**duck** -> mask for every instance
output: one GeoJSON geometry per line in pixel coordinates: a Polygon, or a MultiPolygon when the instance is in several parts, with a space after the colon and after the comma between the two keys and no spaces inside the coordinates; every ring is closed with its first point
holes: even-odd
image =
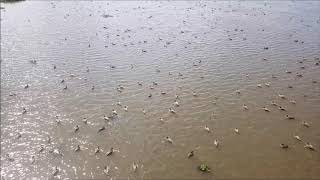
{"type": "Polygon", "coordinates": [[[162,90],[161,94],[164,95],[167,93],[163,91],[162,90]]]}
{"type": "Polygon", "coordinates": [[[278,96],[283,99],[287,98],[284,96],[286,95],[279,94],[278,96]]]}
{"type": "Polygon", "coordinates": [[[210,128],[207,126],[205,126],[204,129],[208,132],[210,132],[210,128]]]}
{"type": "Polygon", "coordinates": [[[151,92],[148,96],[150,99],[152,96],[151,92]]]}
{"type": "Polygon", "coordinates": [[[160,121],[161,122],[165,123],[163,122],[165,122],[163,118],[161,116],[160,121]]]}
{"type": "Polygon", "coordinates": [[[57,166],[55,166],[53,174],[53,176],[56,176],[59,172],[59,170],[57,166]]]}
{"type": "Polygon", "coordinates": [[[190,151],[188,154],[188,158],[190,158],[194,156],[194,151],[190,151]]]}
{"type": "Polygon", "coordinates": [[[104,120],[109,121],[111,119],[109,117],[104,115],[104,120]]]}
{"type": "Polygon", "coordinates": [[[112,155],[114,151],[113,147],[109,148],[111,149],[105,154],[108,156],[112,155]]]}
{"type": "Polygon", "coordinates": [[[83,118],[83,123],[86,124],[87,124],[87,118],[83,118]]]}
{"type": "Polygon", "coordinates": [[[262,109],[267,112],[271,112],[270,111],[268,108],[264,107],[262,109]]]}
{"type": "Polygon", "coordinates": [[[22,137],[21,133],[18,132],[16,138],[17,139],[21,138],[22,137]]]}
{"type": "Polygon", "coordinates": [[[283,111],[287,111],[286,110],[284,107],[280,106],[279,105],[279,110],[283,111]]]}
{"type": "Polygon", "coordinates": [[[167,136],[165,139],[166,141],[172,144],[173,142],[173,140],[171,138],[167,136]]]}
{"type": "Polygon", "coordinates": [[[150,89],[154,89],[154,87],[152,86],[150,86],[150,89]]]}
{"type": "Polygon", "coordinates": [[[307,142],[304,147],[304,148],[308,149],[312,151],[315,151],[316,150],[312,144],[308,142],[307,142]]]}
{"type": "Polygon", "coordinates": [[[296,102],[297,101],[293,100],[288,101],[293,104],[296,104],[296,102]]]}
{"type": "Polygon", "coordinates": [[[74,129],[74,131],[75,133],[79,131],[79,126],[77,124],[74,129]]]}
{"type": "Polygon", "coordinates": [[[157,82],[153,82],[153,85],[158,85],[158,83],[157,82]]]}
{"type": "Polygon", "coordinates": [[[138,164],[134,162],[133,161],[132,167],[134,172],[136,172],[138,168],[138,164]]]}
{"type": "Polygon", "coordinates": [[[80,145],[77,145],[76,149],[75,147],[75,152],[79,152],[81,149],[80,150],[80,145]]]}
{"type": "Polygon", "coordinates": [[[194,90],[193,92],[193,96],[197,96],[197,94],[194,90]]]}
{"type": "Polygon", "coordinates": [[[234,130],[236,134],[239,134],[239,130],[240,129],[236,128],[234,130]]]}
{"type": "Polygon", "coordinates": [[[270,82],[266,83],[265,84],[266,87],[270,87],[270,82]]]}
{"type": "Polygon", "coordinates": [[[310,124],[305,121],[301,124],[304,126],[308,128],[310,127],[310,124]]]}
{"type": "Polygon", "coordinates": [[[292,72],[287,70],[285,71],[287,74],[291,74],[292,72]]]}
{"type": "Polygon", "coordinates": [[[175,99],[179,99],[179,95],[176,94],[175,97],[175,99]]]}
{"type": "Polygon", "coordinates": [[[234,91],[238,94],[242,93],[239,91],[241,90],[239,90],[234,91]]]}
{"type": "Polygon", "coordinates": [[[22,114],[26,114],[27,112],[26,108],[23,108],[23,110],[22,114]]]}
{"type": "Polygon", "coordinates": [[[244,105],[242,106],[244,110],[248,110],[248,106],[246,104],[242,104],[244,105]]]}
{"type": "Polygon", "coordinates": [[[28,83],[24,88],[25,89],[29,88],[29,87],[28,83]]]}
{"type": "Polygon", "coordinates": [[[142,86],[142,82],[137,82],[139,86],[142,86]]]}
{"type": "Polygon", "coordinates": [[[290,85],[289,86],[288,84],[288,88],[291,89],[294,87],[290,85]]]}
{"type": "Polygon", "coordinates": [[[95,148],[95,153],[94,154],[100,153],[100,151],[101,151],[99,146],[97,146],[96,150],[95,148]]]}
{"type": "Polygon", "coordinates": [[[176,113],[174,109],[173,108],[169,108],[169,112],[175,114],[176,113]]]}
{"type": "Polygon", "coordinates": [[[177,107],[179,107],[179,103],[176,99],[173,104],[177,107]]]}
{"type": "Polygon", "coordinates": [[[55,66],[54,64],[53,69],[56,69],[56,65],[55,66]]]}
{"type": "Polygon", "coordinates": [[[68,89],[67,84],[63,89],[63,90],[67,90],[68,89]]]}
{"type": "Polygon", "coordinates": [[[121,102],[119,100],[117,103],[118,106],[122,106],[121,102]]]}
{"type": "Polygon", "coordinates": [[[113,115],[118,115],[116,110],[113,109],[112,112],[113,115]]]}
{"type": "Polygon", "coordinates": [[[261,84],[257,84],[257,86],[258,88],[262,88],[262,85],[261,84]]]}
{"type": "Polygon", "coordinates": [[[92,92],[95,88],[94,84],[91,88],[92,92]]]}
{"type": "Polygon", "coordinates": [[[278,106],[278,104],[277,104],[273,101],[272,100],[271,105],[276,106],[278,106]]]}
{"type": "Polygon", "coordinates": [[[103,171],[105,175],[109,176],[109,170],[110,170],[109,166],[105,166],[103,171]]]}
{"type": "Polygon", "coordinates": [[[128,106],[124,106],[123,110],[124,108],[124,112],[125,110],[127,113],[128,109],[128,106]]]}
{"type": "Polygon", "coordinates": [[[60,83],[64,83],[65,81],[63,78],[60,82],[60,83]]]}
{"type": "Polygon", "coordinates": [[[103,126],[98,129],[98,133],[106,129],[105,126],[103,126]]]}
{"type": "Polygon", "coordinates": [[[219,145],[219,141],[215,139],[214,142],[214,144],[218,149],[219,145]]]}
{"type": "Polygon", "coordinates": [[[145,115],[146,114],[146,110],[144,109],[142,109],[143,114],[145,115]]]}
{"type": "Polygon", "coordinates": [[[286,144],[281,143],[280,146],[282,149],[288,149],[290,147],[286,144]]]}
{"type": "Polygon", "coordinates": [[[300,137],[297,135],[295,135],[294,138],[299,141],[302,141],[300,137]]]}
{"type": "Polygon", "coordinates": [[[286,115],[287,120],[288,119],[291,119],[292,120],[296,118],[293,116],[286,115]]]}

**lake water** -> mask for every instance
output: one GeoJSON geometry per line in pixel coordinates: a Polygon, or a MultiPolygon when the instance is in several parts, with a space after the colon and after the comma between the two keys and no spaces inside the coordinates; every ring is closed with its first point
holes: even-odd
{"type": "Polygon", "coordinates": [[[146,1],[142,2],[64,1],[59,2],[25,1],[16,3],[2,3],[1,16],[1,177],[5,179],[32,178],[65,178],[160,179],[255,178],[320,178],[320,59],[320,1],[202,1],[146,1]],[[209,174],[198,170],[199,164],[206,164],[212,169],[209,174]],[[104,120],[104,115],[110,115],[113,108],[119,114],[110,121],[104,120]],[[304,147],[307,142],[311,143],[317,151],[312,151],[304,147]],[[116,150],[110,157],[105,154],[112,147],[116,150]],[[272,100],[286,110],[279,110],[278,106],[271,105],[272,100]],[[104,166],[109,166],[109,175],[104,174],[104,166]],[[281,143],[288,144],[288,149],[279,148],[281,143]],[[190,158],[186,157],[192,149],[195,155],[190,158]],[[138,170],[133,170],[132,163],[138,164],[138,170]],[[168,136],[173,140],[172,144],[164,139],[168,136]],[[214,145],[214,140],[218,140],[220,144],[218,148],[214,145]],[[102,152],[94,154],[98,145],[102,152]],[[287,119],[285,115],[294,116],[294,120],[287,119]],[[309,128],[302,125],[304,121],[310,124],[309,128]],[[169,108],[174,108],[175,114],[169,112],[169,108]],[[78,144],[81,151],[74,152],[78,144]],[[205,126],[210,127],[210,132],[205,131],[205,126]],[[104,125],[105,131],[97,132],[104,125]],[[280,98],[278,94],[285,95],[285,99],[280,98]],[[302,141],[298,141],[294,136],[299,136],[302,141]],[[263,111],[266,106],[271,112],[263,111]],[[179,108],[172,103],[179,102],[179,108]],[[74,132],[77,124],[80,130],[74,132]],[[235,133],[235,128],[239,129],[239,134],[235,133]],[[129,107],[127,113],[123,106],[129,107]],[[244,103],[249,109],[243,109],[244,103]],[[82,121],[87,118],[87,125],[82,121]]]}

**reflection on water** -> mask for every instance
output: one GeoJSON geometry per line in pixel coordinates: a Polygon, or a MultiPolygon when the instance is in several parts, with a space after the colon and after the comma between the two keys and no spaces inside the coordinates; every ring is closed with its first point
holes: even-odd
{"type": "Polygon", "coordinates": [[[55,178],[143,178],[255,178],[259,177],[320,178],[320,131],[320,85],[319,59],[320,55],[320,3],[316,1],[232,2],[185,2],[181,1],[171,2],[100,2],[46,2],[29,1],[13,4],[2,4],[1,17],[1,176],[7,179],[24,177],[55,178]],[[196,167],[201,164],[207,164],[211,169],[211,173],[202,173],[196,167]],[[312,151],[304,147],[309,141],[317,151],[312,151]],[[188,158],[188,153],[193,150],[195,156],[188,158]]]}

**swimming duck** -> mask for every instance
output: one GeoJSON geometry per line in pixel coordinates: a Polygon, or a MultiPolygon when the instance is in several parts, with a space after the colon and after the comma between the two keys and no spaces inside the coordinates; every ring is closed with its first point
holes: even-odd
{"type": "Polygon", "coordinates": [[[164,123],[164,120],[161,116],[160,121],[164,123]]]}
{"type": "Polygon", "coordinates": [[[296,135],[295,134],[294,138],[299,141],[302,141],[300,137],[296,135]]]}
{"type": "Polygon", "coordinates": [[[262,85],[260,84],[257,85],[258,88],[262,88],[262,85]]]}
{"type": "Polygon", "coordinates": [[[89,67],[87,67],[86,72],[87,72],[91,71],[89,69],[89,67]]]}
{"type": "Polygon", "coordinates": [[[280,146],[280,147],[284,149],[288,149],[290,147],[286,144],[281,143],[280,146]]]}
{"type": "Polygon", "coordinates": [[[295,104],[296,104],[296,101],[295,100],[291,100],[290,103],[295,104]]]}
{"type": "Polygon", "coordinates": [[[138,168],[138,164],[137,164],[134,162],[133,161],[132,167],[134,172],[136,172],[138,168]]]}
{"type": "Polygon", "coordinates": [[[315,151],[316,150],[312,144],[308,142],[307,142],[304,147],[310,150],[315,151]]]}
{"type": "Polygon", "coordinates": [[[288,88],[292,89],[293,87],[294,86],[288,85],[288,88]]]}
{"type": "Polygon", "coordinates": [[[144,109],[142,109],[143,114],[145,115],[146,114],[146,110],[144,109]]]}
{"type": "Polygon", "coordinates": [[[67,84],[63,89],[63,90],[67,90],[67,84]]]}
{"type": "Polygon", "coordinates": [[[128,109],[128,106],[124,106],[123,110],[124,108],[124,112],[125,110],[127,113],[128,109]]]}
{"type": "Polygon", "coordinates": [[[234,91],[238,94],[240,94],[240,90],[238,90],[234,91]]]}
{"type": "Polygon", "coordinates": [[[219,145],[219,141],[215,139],[214,142],[214,144],[218,149],[219,145]]]}
{"type": "Polygon", "coordinates": [[[179,99],[179,97],[176,93],[175,98],[175,99],[179,99]]]}
{"type": "Polygon", "coordinates": [[[79,131],[79,126],[77,124],[74,129],[74,131],[75,133],[79,131]]]}
{"type": "Polygon", "coordinates": [[[305,121],[301,124],[304,126],[308,128],[310,127],[310,124],[305,121]]]}
{"type": "Polygon", "coordinates": [[[287,70],[285,71],[287,74],[291,74],[292,72],[287,70]]]}
{"type": "Polygon", "coordinates": [[[56,176],[59,172],[59,170],[57,166],[55,166],[53,174],[53,176],[56,176]]]}
{"type": "Polygon", "coordinates": [[[271,112],[270,111],[268,108],[264,107],[262,109],[267,112],[271,112]]]}
{"type": "Polygon", "coordinates": [[[116,110],[113,109],[112,112],[113,115],[118,115],[116,111],[116,110]]]}
{"type": "Polygon", "coordinates": [[[271,105],[276,106],[278,106],[278,104],[277,104],[273,101],[272,100],[271,105]]]}
{"type": "Polygon", "coordinates": [[[54,65],[53,68],[56,69],[56,65],[54,65]]]}
{"type": "Polygon", "coordinates": [[[154,89],[154,87],[152,86],[150,86],[150,89],[154,89]]]}
{"type": "Polygon", "coordinates": [[[29,88],[29,87],[28,83],[24,88],[25,89],[29,88]]]}
{"type": "Polygon", "coordinates": [[[105,166],[103,171],[105,175],[109,176],[109,168],[110,170],[109,166],[105,166]]]}
{"type": "Polygon", "coordinates": [[[111,119],[109,117],[104,115],[104,120],[109,121],[111,119]]]}
{"type": "Polygon", "coordinates": [[[91,88],[92,92],[95,88],[94,84],[91,88]]]}
{"type": "Polygon", "coordinates": [[[173,142],[173,140],[171,138],[167,136],[165,139],[166,141],[172,144],[173,142]]]}
{"type": "Polygon", "coordinates": [[[95,150],[95,154],[100,153],[100,151],[101,151],[99,146],[97,146],[97,148],[95,150]]]}
{"type": "Polygon", "coordinates": [[[105,126],[103,126],[98,129],[98,133],[104,130],[105,130],[105,126]]]}
{"type": "Polygon", "coordinates": [[[169,108],[169,112],[175,114],[176,113],[174,109],[173,108],[169,108]]]}
{"type": "Polygon", "coordinates": [[[234,130],[236,134],[239,134],[239,130],[240,129],[236,128],[234,130]]]}
{"type": "Polygon", "coordinates": [[[175,102],[173,104],[178,107],[179,107],[179,104],[177,100],[175,100],[175,102]]]}
{"type": "Polygon", "coordinates": [[[26,114],[27,112],[26,108],[23,108],[23,110],[22,114],[26,114]]]}
{"type": "Polygon", "coordinates": [[[75,147],[75,152],[81,151],[80,150],[80,145],[77,145],[76,149],[75,147]]]}
{"type": "Polygon", "coordinates": [[[138,82],[138,85],[141,86],[142,86],[142,82],[138,82]]]}
{"type": "Polygon", "coordinates": [[[112,155],[114,151],[113,146],[112,148],[111,146],[110,151],[109,151],[105,154],[108,156],[112,155]]]}
{"type": "Polygon", "coordinates": [[[279,110],[283,111],[287,111],[286,110],[284,107],[280,106],[279,105],[279,110]]]}
{"type": "Polygon", "coordinates": [[[167,93],[163,91],[162,90],[161,94],[164,95],[167,93]]]}
{"type": "Polygon", "coordinates": [[[210,132],[210,130],[208,126],[205,126],[204,129],[208,132],[210,132]]]}
{"type": "Polygon", "coordinates": [[[86,124],[87,124],[87,118],[83,118],[83,123],[86,124]]]}
{"type": "Polygon", "coordinates": [[[287,120],[288,119],[291,119],[292,120],[296,118],[293,116],[286,115],[287,120]]]}
{"type": "Polygon", "coordinates": [[[63,78],[60,82],[60,83],[64,83],[65,81],[63,78]]]}
{"type": "Polygon", "coordinates": [[[188,158],[190,158],[194,156],[194,151],[190,151],[188,154],[188,158]]]}
{"type": "Polygon", "coordinates": [[[283,99],[287,98],[284,96],[286,95],[279,94],[278,96],[283,99]]]}
{"type": "Polygon", "coordinates": [[[244,110],[248,110],[248,106],[245,104],[243,104],[243,108],[244,110]]]}
{"type": "Polygon", "coordinates": [[[150,99],[152,96],[151,92],[148,96],[150,99]]]}
{"type": "Polygon", "coordinates": [[[197,96],[197,93],[193,91],[193,96],[197,96]]]}
{"type": "Polygon", "coordinates": [[[158,83],[157,82],[153,82],[153,85],[158,85],[158,83]]]}
{"type": "Polygon", "coordinates": [[[267,87],[270,87],[270,83],[268,82],[269,83],[265,83],[266,88],[267,87]]]}
{"type": "Polygon", "coordinates": [[[121,102],[119,100],[117,103],[118,106],[122,106],[121,102]]]}

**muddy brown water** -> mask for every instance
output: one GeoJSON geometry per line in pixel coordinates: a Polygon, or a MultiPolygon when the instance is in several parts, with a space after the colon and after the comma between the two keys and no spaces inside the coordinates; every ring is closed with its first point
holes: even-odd
{"type": "Polygon", "coordinates": [[[274,1],[270,2],[250,1],[203,1],[115,2],[90,1],[76,2],[69,1],[55,2],[26,1],[17,3],[2,3],[1,16],[1,177],[5,179],[27,178],[82,178],[144,179],[255,178],[320,178],[320,66],[316,65],[320,57],[320,1],[274,1]],[[102,116],[110,114],[113,108],[118,112],[118,117],[107,123],[102,116]],[[203,163],[211,168],[211,173],[202,173],[196,167],[203,163]],[[318,151],[311,151],[303,147],[309,141],[318,151]],[[271,100],[284,107],[287,111],[282,111],[271,105],[271,100]],[[110,156],[106,156],[106,152],[113,146],[116,151],[110,156]],[[104,166],[110,166],[109,177],[103,173],[104,166]],[[174,107],[175,95],[179,96],[179,107],[174,107]],[[289,145],[288,149],[280,149],[281,142],[289,145]],[[172,145],[164,140],[167,135],[173,140],[172,145]],[[294,121],[286,119],[286,114],[296,117],[294,121]],[[135,173],[132,167],[133,161],[139,166],[135,173]],[[308,129],[300,124],[305,121],[311,125],[308,129]],[[102,152],[94,155],[96,146],[101,148],[102,152]],[[215,138],[221,143],[218,149],[214,145],[215,138]],[[192,149],[195,155],[188,159],[187,155],[192,149]],[[82,149],[78,152],[73,152],[78,144],[82,149]],[[301,136],[302,141],[294,140],[295,135],[301,136]],[[169,112],[170,106],[174,108],[176,115],[169,112]],[[98,134],[97,132],[104,125],[106,129],[98,134]],[[81,128],[74,134],[76,124],[81,128]],[[53,176],[55,166],[60,170],[53,176]],[[280,99],[279,94],[285,95],[287,99],[280,99]],[[120,86],[124,88],[121,93],[116,88],[120,86]],[[83,118],[87,118],[88,124],[83,124],[83,118]],[[60,150],[60,156],[51,150],[60,150]],[[265,105],[271,112],[262,110],[265,105]],[[234,132],[235,128],[239,128],[239,135],[234,132]],[[205,126],[210,128],[210,134],[205,130],[205,126]],[[128,113],[122,109],[128,105],[128,113]],[[248,110],[243,109],[243,104],[248,106],[248,110]],[[41,144],[45,150],[39,152],[41,144]],[[29,63],[35,59],[37,64],[29,63]],[[23,114],[23,107],[28,111],[23,114]],[[261,83],[262,89],[256,86],[261,83]],[[123,106],[117,105],[119,100],[123,106]],[[290,103],[293,99],[297,104],[290,103]],[[52,142],[47,142],[49,136],[52,142]]]}

